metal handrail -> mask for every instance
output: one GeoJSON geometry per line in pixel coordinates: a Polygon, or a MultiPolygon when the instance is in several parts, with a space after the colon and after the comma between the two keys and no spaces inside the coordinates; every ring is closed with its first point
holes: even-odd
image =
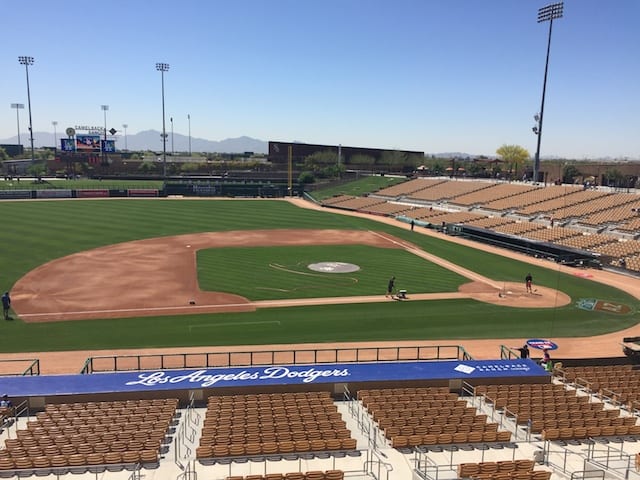
{"type": "Polygon", "coordinates": [[[418,345],[412,346],[353,348],[326,348],[293,350],[289,349],[257,351],[243,351],[209,352],[103,356],[89,357],[85,362],[80,373],[155,370],[194,368],[237,367],[276,365],[305,365],[321,363],[350,363],[450,360],[474,360],[461,345],[442,345],[428,346],[418,345]]]}
{"type": "Polygon", "coordinates": [[[12,373],[5,373],[1,375],[9,376],[19,376],[36,375],[40,375],[40,366],[39,359],[1,359],[0,363],[21,363],[28,362],[27,367],[23,370],[12,373]]]}

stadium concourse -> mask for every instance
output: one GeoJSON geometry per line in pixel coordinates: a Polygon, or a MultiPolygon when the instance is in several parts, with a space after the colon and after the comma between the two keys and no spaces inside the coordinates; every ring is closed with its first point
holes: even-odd
{"type": "MultiPolygon", "coordinates": [[[[88,358],[151,354],[161,355],[203,353],[201,348],[3,354],[2,360],[38,358],[41,375],[0,377],[0,391],[11,396],[13,407],[0,407],[4,415],[0,454],[0,477],[49,476],[59,478],[195,478],[244,480],[374,478],[382,480],[478,478],[484,480],[541,480],[584,477],[639,479],[636,460],[640,447],[637,401],[631,396],[609,395],[603,379],[627,379],[637,391],[640,381],[629,365],[606,365],[577,373],[566,367],[548,373],[533,359],[501,358],[501,345],[521,345],[525,339],[302,345],[237,346],[205,349],[209,352],[334,349],[355,350],[448,347],[431,358],[402,359],[359,362],[318,362],[301,364],[252,364],[204,368],[194,367],[78,373],[88,358]],[[603,380],[590,378],[601,372],[603,380]],[[453,355],[447,350],[458,344],[453,355]]],[[[625,331],[591,338],[550,339],[559,345],[555,358],[589,359],[621,357],[620,338],[640,335],[638,325],[625,331]]],[[[610,272],[583,270],[595,282],[607,283],[640,298],[639,281],[610,272]]],[[[524,261],[555,269],[567,269],[547,261],[508,252],[524,261]]],[[[305,208],[321,208],[300,199],[287,199],[305,208]]],[[[506,254],[498,248],[472,243],[473,247],[506,254]]],[[[399,225],[396,220],[381,217],[376,220],[399,225]]],[[[424,235],[442,235],[437,232],[421,230],[424,235]]],[[[465,243],[465,239],[446,237],[450,241],[465,243]]],[[[355,216],[358,212],[336,212],[355,216]]]]}

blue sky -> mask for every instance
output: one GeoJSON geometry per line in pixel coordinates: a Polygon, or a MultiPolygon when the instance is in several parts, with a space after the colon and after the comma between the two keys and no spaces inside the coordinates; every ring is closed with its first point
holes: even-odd
{"type": "MultiPolygon", "coordinates": [[[[107,125],[119,129],[126,123],[130,134],[149,129],[162,130],[161,79],[155,62],[171,64],[165,76],[166,118],[173,117],[175,133],[189,134],[187,115],[191,116],[191,136],[216,140],[245,135],[260,139],[441,152],[493,154],[502,143],[519,144],[535,154],[534,114],[540,110],[548,23],[537,24],[537,9],[553,2],[532,0],[281,0],[114,0],[100,3],[71,0],[1,0],[3,42],[0,51],[0,139],[17,135],[16,112],[10,103],[25,103],[20,113],[20,133],[26,145],[28,121],[25,69],[16,58],[21,55],[34,56],[35,64],[29,68],[34,131],[53,131],[52,121],[58,121],[58,135],[69,125],[104,125],[101,104],[108,104],[107,125]]],[[[541,153],[581,159],[607,156],[640,159],[640,0],[564,0],[564,18],[554,21],[541,153]]]]}

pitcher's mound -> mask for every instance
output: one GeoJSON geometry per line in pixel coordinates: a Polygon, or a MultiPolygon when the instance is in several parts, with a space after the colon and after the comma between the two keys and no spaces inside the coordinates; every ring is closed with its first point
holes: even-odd
{"type": "Polygon", "coordinates": [[[564,306],[571,303],[571,298],[561,291],[546,287],[539,286],[535,286],[532,293],[528,293],[524,284],[506,282],[499,288],[480,282],[470,282],[459,287],[459,291],[470,295],[473,299],[484,302],[513,307],[528,308],[550,308],[564,306]]]}

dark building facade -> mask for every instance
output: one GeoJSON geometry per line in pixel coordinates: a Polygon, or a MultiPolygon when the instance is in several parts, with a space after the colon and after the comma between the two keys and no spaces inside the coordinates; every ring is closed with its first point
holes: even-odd
{"type": "Polygon", "coordinates": [[[364,158],[371,158],[373,164],[380,164],[390,159],[394,159],[394,164],[418,164],[422,162],[424,158],[424,152],[416,151],[391,150],[331,145],[326,145],[269,141],[268,147],[268,160],[275,165],[287,165],[289,157],[289,146],[292,150],[292,161],[294,165],[303,163],[306,157],[315,153],[322,152],[333,152],[336,156],[340,154],[340,162],[348,168],[350,166],[355,166],[354,157],[361,161],[364,158]]]}

